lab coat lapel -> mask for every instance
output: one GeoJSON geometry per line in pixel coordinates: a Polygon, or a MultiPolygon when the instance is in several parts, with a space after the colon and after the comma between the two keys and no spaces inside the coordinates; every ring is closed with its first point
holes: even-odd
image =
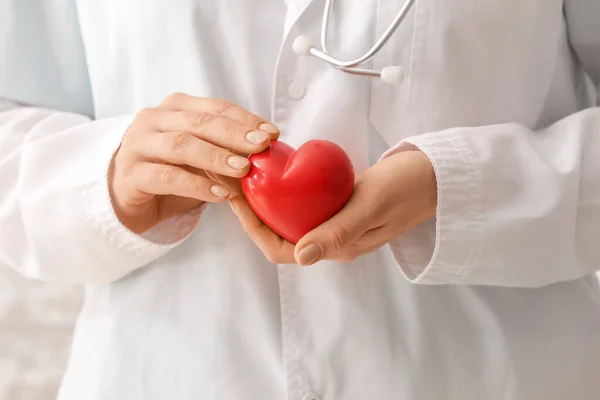
{"type": "Polygon", "coordinates": [[[287,37],[291,29],[298,20],[308,8],[311,4],[316,3],[322,3],[322,0],[284,0],[286,3],[288,8],[285,25],[284,34],[287,37]]]}

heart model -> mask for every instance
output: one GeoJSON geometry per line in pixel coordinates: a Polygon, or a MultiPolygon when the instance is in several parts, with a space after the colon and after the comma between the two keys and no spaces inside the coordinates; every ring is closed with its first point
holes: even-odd
{"type": "Polygon", "coordinates": [[[351,160],[342,148],[331,142],[323,140],[311,140],[302,145],[298,150],[280,141],[273,141],[266,151],[250,156],[251,168],[249,172],[242,180],[243,192],[250,206],[260,219],[277,234],[290,242],[295,244],[307,233],[332,217],[346,204],[352,194],[355,176],[351,160]]]}

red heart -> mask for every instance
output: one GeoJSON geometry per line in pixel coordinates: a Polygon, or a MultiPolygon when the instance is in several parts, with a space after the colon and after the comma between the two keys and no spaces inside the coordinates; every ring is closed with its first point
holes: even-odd
{"type": "Polygon", "coordinates": [[[273,141],[268,149],[262,153],[251,155],[249,159],[252,164],[250,171],[242,180],[243,192],[250,206],[261,220],[281,237],[295,244],[307,233],[332,217],[343,207],[351,196],[354,184],[354,170],[350,159],[343,149],[331,142],[322,140],[312,140],[307,142],[297,150],[280,141],[273,141]]]}

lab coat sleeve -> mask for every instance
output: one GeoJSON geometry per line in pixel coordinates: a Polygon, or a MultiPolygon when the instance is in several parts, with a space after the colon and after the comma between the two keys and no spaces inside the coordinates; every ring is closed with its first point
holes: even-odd
{"type": "Polygon", "coordinates": [[[31,107],[18,107],[7,110],[5,101],[4,111],[0,112],[0,223],[0,265],[10,266],[27,277],[48,281],[78,283],[100,283],[114,281],[160,257],[182,241],[196,226],[202,209],[159,225],[144,237],[135,234],[123,226],[115,216],[108,191],[107,174],[109,163],[131,121],[131,116],[93,121],[82,115],[31,107]]]}
{"type": "Polygon", "coordinates": [[[180,218],[165,222],[143,236],[136,235],[124,227],[115,216],[108,193],[107,174],[109,163],[133,117],[127,116],[93,121],[92,95],[74,0],[0,0],[0,88],[0,267],[8,266],[28,277],[48,281],[86,283],[98,283],[114,281],[160,257],[186,238],[196,225],[202,208],[180,218]]]}
{"type": "MultiPolygon", "coordinates": [[[[490,126],[451,129],[408,138],[386,153],[384,157],[404,150],[418,148],[428,156],[434,167],[438,183],[437,217],[389,244],[396,259],[406,277],[413,283],[432,284],[474,284],[522,287],[538,287],[557,282],[577,279],[600,270],[600,111],[600,107],[591,107],[567,117],[544,129],[534,131],[516,124],[502,124],[490,126]]],[[[598,89],[600,80],[600,2],[593,0],[566,0],[565,7],[570,41],[587,74],[598,89]]]]}

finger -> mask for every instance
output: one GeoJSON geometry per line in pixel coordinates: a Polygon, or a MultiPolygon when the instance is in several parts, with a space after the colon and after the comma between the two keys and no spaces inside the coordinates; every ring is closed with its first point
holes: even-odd
{"type": "Polygon", "coordinates": [[[142,143],[139,151],[140,155],[145,158],[157,161],[163,161],[171,164],[182,165],[187,165],[198,169],[210,171],[221,175],[238,178],[245,176],[248,172],[250,168],[250,161],[245,157],[237,155],[232,152],[202,140],[191,134],[183,132],[170,132],[166,133],[158,133],[151,135],[142,143]]]}
{"type": "Polygon", "coordinates": [[[295,258],[298,264],[305,266],[311,265],[323,259],[336,259],[371,227],[372,220],[369,216],[368,211],[353,197],[339,213],[304,236],[295,246],[295,258]]]}
{"type": "Polygon", "coordinates": [[[212,173],[209,171],[207,171],[207,175],[212,181],[220,183],[228,187],[230,191],[230,198],[233,198],[239,195],[243,194],[242,184],[241,183],[241,179],[226,176],[212,173]]]}
{"type": "Polygon", "coordinates": [[[236,121],[251,128],[259,128],[273,135],[279,135],[279,130],[275,125],[235,104],[229,101],[217,98],[205,98],[188,95],[184,93],[173,93],[164,100],[159,107],[169,109],[175,111],[182,111],[186,110],[191,111],[202,112],[222,116],[236,121]]]}
{"type": "Polygon", "coordinates": [[[335,260],[346,262],[351,261],[359,257],[376,251],[384,245],[390,240],[386,227],[379,227],[370,230],[365,233],[351,245],[344,250],[344,252],[335,260]]]}
{"type": "Polygon", "coordinates": [[[294,246],[275,233],[261,221],[251,208],[243,196],[237,196],[229,200],[234,212],[238,217],[243,228],[267,258],[271,262],[275,264],[295,264],[294,253],[294,246]]]}
{"type": "Polygon", "coordinates": [[[196,175],[177,166],[148,162],[142,162],[135,166],[133,171],[136,187],[143,192],[156,195],[172,195],[196,199],[209,202],[221,202],[227,199],[230,193],[228,188],[220,184],[216,183],[205,177],[196,175]]]}
{"type": "Polygon", "coordinates": [[[203,112],[187,111],[175,111],[160,109],[152,109],[148,111],[144,111],[143,115],[147,115],[148,129],[157,132],[165,133],[170,132],[186,132],[217,146],[230,149],[243,154],[251,154],[264,151],[268,146],[271,138],[267,132],[259,129],[254,129],[233,120],[217,115],[203,112]]]}
{"type": "Polygon", "coordinates": [[[197,175],[206,177],[213,182],[221,184],[229,189],[230,194],[229,197],[230,199],[243,193],[240,179],[226,176],[210,172],[210,171],[199,169],[193,167],[187,166],[183,166],[183,168],[197,175]]]}

